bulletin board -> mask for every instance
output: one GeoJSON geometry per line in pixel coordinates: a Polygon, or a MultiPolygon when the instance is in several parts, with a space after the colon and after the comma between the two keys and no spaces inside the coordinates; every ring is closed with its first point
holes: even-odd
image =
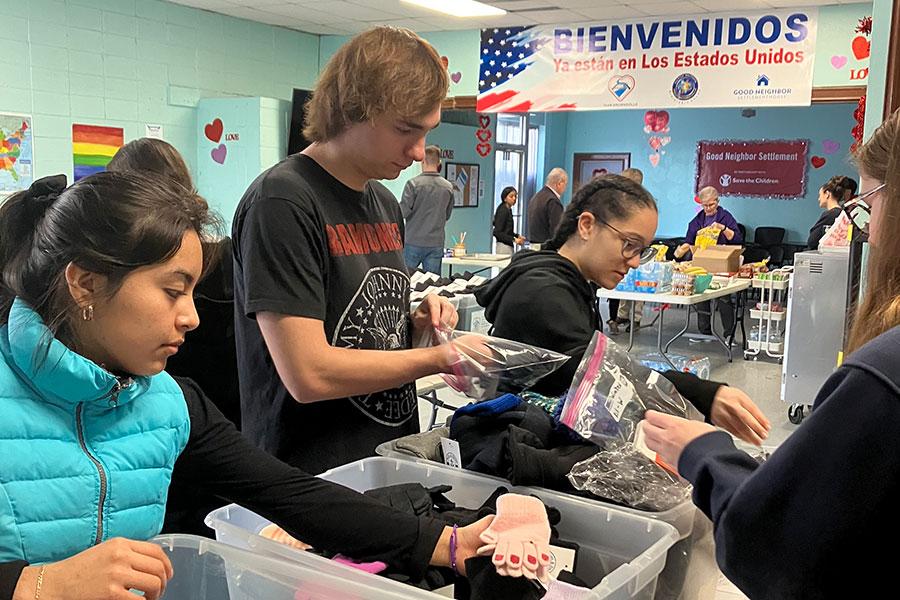
{"type": "Polygon", "coordinates": [[[450,162],[445,164],[445,178],[453,185],[454,191],[454,208],[478,207],[478,190],[480,178],[480,165],[467,163],[458,163],[450,162]]]}

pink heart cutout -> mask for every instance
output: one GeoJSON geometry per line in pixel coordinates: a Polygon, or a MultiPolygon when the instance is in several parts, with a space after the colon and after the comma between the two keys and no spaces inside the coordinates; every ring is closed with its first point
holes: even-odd
{"type": "Polygon", "coordinates": [[[650,146],[653,150],[658,150],[662,144],[661,143],[661,139],[658,137],[651,137],[648,142],[650,146]]]}
{"type": "Polygon", "coordinates": [[[657,167],[659,163],[660,159],[660,155],[655,153],[649,156],[649,161],[653,167],[657,167]]]}
{"type": "Polygon", "coordinates": [[[224,164],[227,154],[227,148],[224,144],[220,144],[219,146],[211,150],[211,156],[214,161],[220,164],[224,164]]]}
{"type": "Polygon", "coordinates": [[[840,69],[844,67],[848,60],[847,56],[839,55],[835,55],[831,57],[831,62],[832,66],[836,69],[840,69]]]}
{"type": "Polygon", "coordinates": [[[460,72],[455,72],[450,75],[450,77],[453,83],[459,83],[463,74],[460,72]]]}
{"type": "Polygon", "coordinates": [[[823,152],[827,155],[833,154],[840,149],[840,143],[834,140],[827,139],[823,141],[823,152]]]}

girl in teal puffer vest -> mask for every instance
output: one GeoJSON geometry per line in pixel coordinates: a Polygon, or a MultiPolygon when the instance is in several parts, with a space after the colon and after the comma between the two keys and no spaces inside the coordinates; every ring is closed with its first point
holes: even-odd
{"type": "Polygon", "coordinates": [[[29,191],[11,197],[0,209],[0,481],[0,600],[131,598],[132,588],[151,600],[159,598],[173,570],[159,546],[143,541],[160,532],[170,480],[178,479],[256,511],[316,548],[342,553],[360,560],[381,560],[416,577],[430,564],[450,565],[450,537],[457,535],[456,560],[461,564],[475,552],[488,519],[455,532],[433,519],[404,514],[345,488],[314,478],[277,460],[248,443],[191,382],[172,379],[162,369],[198,322],[191,295],[203,269],[201,242],[211,221],[206,204],[195,192],[173,182],[146,179],[133,174],[102,173],[84,179],[64,191],[65,176],[37,180],[29,191]]]}

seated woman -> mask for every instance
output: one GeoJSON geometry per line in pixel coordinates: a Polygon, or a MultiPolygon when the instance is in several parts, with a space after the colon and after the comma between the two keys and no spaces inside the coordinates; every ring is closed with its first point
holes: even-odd
{"type": "MultiPolygon", "coordinates": [[[[532,390],[550,396],[560,395],[567,390],[599,323],[594,284],[611,290],[624,278],[629,269],[638,267],[642,258],[656,252],[647,247],[654,236],[657,225],[657,208],[653,198],[642,186],[622,176],[608,175],[595,178],[578,191],[567,208],[548,251],[518,253],[499,275],[476,292],[476,299],[485,309],[485,316],[493,325],[493,334],[564,353],[572,357],[562,368],[539,382],[532,390]]],[[[704,381],[691,374],[669,371],[662,374],[713,423],[758,446],[766,438],[770,425],[758,407],[741,391],[720,383],[704,381]]]]}
{"type": "Polygon", "coordinates": [[[841,212],[841,204],[850,198],[855,191],[856,187],[856,182],[846,176],[833,176],[819,190],[818,199],[819,205],[824,211],[810,230],[807,245],[809,249],[814,250],[818,249],[820,240],[825,234],[827,228],[832,226],[841,212]]]}
{"type": "Polygon", "coordinates": [[[506,186],[501,193],[501,202],[496,209],[493,222],[493,235],[496,241],[496,254],[513,254],[515,244],[520,246],[525,243],[525,238],[514,232],[514,220],[511,208],[517,203],[517,190],[511,186],[506,186]]]}
{"type": "MultiPolygon", "coordinates": [[[[204,269],[201,245],[211,221],[205,200],[168,178],[146,179],[135,174],[106,172],[91,176],[64,190],[65,176],[40,179],[29,190],[10,197],[0,208],[0,317],[0,454],[3,458],[0,500],[0,600],[43,598],[78,600],[127,597],[135,589],[151,600],[159,598],[173,569],[160,547],[146,541],[161,530],[170,480],[242,505],[274,521],[303,542],[362,560],[381,560],[416,577],[430,564],[450,565],[452,529],[435,520],[404,513],[341,486],[318,479],[281,462],[246,441],[191,381],[174,379],[162,370],[198,322],[192,292],[204,269]]],[[[460,565],[475,552],[488,520],[458,530],[457,559],[460,565]]]]}

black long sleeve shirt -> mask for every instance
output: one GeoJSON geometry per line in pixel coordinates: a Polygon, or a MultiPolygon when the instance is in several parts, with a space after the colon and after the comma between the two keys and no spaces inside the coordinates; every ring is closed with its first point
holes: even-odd
{"type": "Polygon", "coordinates": [[[513,215],[510,206],[502,201],[495,213],[493,223],[493,233],[494,237],[497,241],[511,246],[515,244],[515,239],[517,235],[514,231],[513,215]]]}
{"type": "MultiPolygon", "coordinates": [[[[204,395],[197,385],[189,379],[176,379],[184,392],[191,424],[189,441],[174,465],[173,482],[217,495],[226,501],[237,503],[280,525],[293,536],[317,548],[330,550],[364,561],[381,560],[417,579],[424,573],[445,525],[431,518],[409,515],[347,488],[315,477],[282,462],[250,443],[204,395]]],[[[0,600],[10,600],[22,570],[28,564],[23,561],[0,563],[0,600]]]]}

